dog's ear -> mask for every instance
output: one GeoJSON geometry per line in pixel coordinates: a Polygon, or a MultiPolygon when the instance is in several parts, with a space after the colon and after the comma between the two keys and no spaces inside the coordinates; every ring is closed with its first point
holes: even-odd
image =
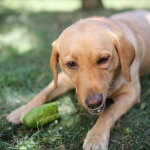
{"type": "Polygon", "coordinates": [[[54,41],[52,44],[53,50],[52,49],[52,54],[50,60],[50,64],[51,70],[53,74],[54,80],[54,90],[57,86],[58,74],[57,66],[58,58],[58,52],[56,46],[56,42],[58,41],[54,41]]]}
{"type": "Polygon", "coordinates": [[[121,35],[119,36],[115,36],[115,38],[114,43],[116,48],[118,52],[121,65],[122,72],[124,77],[126,81],[130,82],[131,80],[130,67],[133,61],[134,61],[135,55],[135,50],[131,42],[126,38],[121,35]]]}

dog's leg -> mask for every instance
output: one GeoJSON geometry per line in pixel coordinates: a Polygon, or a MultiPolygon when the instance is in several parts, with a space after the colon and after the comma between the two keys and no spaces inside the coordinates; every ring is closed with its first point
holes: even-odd
{"type": "Polygon", "coordinates": [[[54,81],[53,81],[44,89],[37,95],[31,101],[25,105],[24,105],[10,113],[7,117],[7,120],[11,123],[15,123],[19,124],[23,122],[23,117],[24,117],[26,113],[35,108],[45,103],[50,101],[54,98],[55,98],[60,95],[63,94],[69,90],[73,89],[74,87],[74,85],[71,80],[65,73],[61,72],[58,76],[58,82],[57,87],[54,91],[54,81]]]}
{"type": "Polygon", "coordinates": [[[95,149],[99,149],[100,145],[102,150],[108,150],[108,146],[109,142],[110,132],[113,128],[115,124],[116,121],[125,113],[136,103],[139,102],[140,94],[140,84],[138,83],[134,85],[135,86],[124,88],[126,87],[122,87],[125,89],[120,90],[120,93],[117,92],[118,96],[115,98],[115,102],[101,114],[95,125],[93,127],[88,133],[84,141],[83,148],[85,150],[90,150],[91,146],[95,150],[95,149]]]}

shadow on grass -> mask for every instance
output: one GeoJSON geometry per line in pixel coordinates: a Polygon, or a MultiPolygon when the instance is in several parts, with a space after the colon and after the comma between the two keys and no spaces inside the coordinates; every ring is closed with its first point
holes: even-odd
{"type": "MultiPolygon", "coordinates": [[[[113,14],[129,10],[132,9],[118,10],[102,10],[90,12],[82,11],[80,10],[72,12],[40,12],[36,13],[30,12],[21,12],[15,11],[1,7],[0,18],[1,33],[0,58],[0,111],[0,141],[1,149],[5,149],[9,148],[12,149],[16,148],[49,149],[81,149],[83,141],[88,131],[94,124],[96,122],[97,116],[90,115],[82,106],[78,105],[77,98],[74,98],[74,91],[68,93],[61,97],[59,97],[62,108],[74,108],[71,113],[67,113],[60,119],[58,124],[53,123],[37,130],[26,129],[25,126],[9,125],[5,118],[11,111],[32,99],[33,97],[51,81],[53,77],[49,68],[49,59],[51,52],[51,44],[61,33],[64,29],[80,19],[96,15],[106,16],[107,17],[113,14]],[[68,97],[72,97],[72,104],[64,101],[68,97]],[[72,125],[68,123],[72,121],[72,125]]],[[[129,149],[133,148],[138,149],[150,149],[149,133],[150,133],[149,127],[150,121],[148,108],[150,107],[150,103],[148,101],[150,94],[150,92],[141,98],[146,104],[145,108],[141,111],[140,108],[142,102],[138,104],[118,121],[111,135],[110,144],[110,149],[123,149],[121,148],[129,149]],[[131,131],[127,137],[124,133],[124,129],[129,127],[131,131]]],[[[148,75],[141,79],[142,86],[142,94],[146,93],[150,88],[150,76],[148,75]]]]}

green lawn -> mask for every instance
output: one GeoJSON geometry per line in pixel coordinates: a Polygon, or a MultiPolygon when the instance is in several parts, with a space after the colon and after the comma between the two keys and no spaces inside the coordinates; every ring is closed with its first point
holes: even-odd
{"type": "MultiPolygon", "coordinates": [[[[48,9],[47,5],[41,7],[39,0],[35,1],[37,5],[32,4],[28,7],[27,1],[23,0],[24,3],[17,4],[17,0],[14,3],[9,0],[4,0],[0,4],[0,150],[9,149],[31,149],[40,150],[51,149],[80,150],[87,132],[94,124],[96,122],[97,116],[90,115],[78,102],[74,91],[71,91],[64,95],[57,98],[59,102],[60,119],[39,129],[28,129],[23,125],[19,126],[14,124],[7,124],[6,117],[11,111],[28,102],[51,81],[53,77],[49,65],[49,60],[51,53],[51,44],[61,33],[64,29],[82,18],[97,15],[105,16],[107,17],[115,13],[121,12],[142,7],[150,10],[150,6],[149,1],[138,1],[138,4],[131,2],[131,8],[125,8],[127,5],[120,4],[120,9],[118,9],[119,1],[115,0],[113,4],[111,5],[110,0],[105,1],[106,10],[101,10],[89,12],[79,10],[80,6],[79,2],[70,3],[65,3],[62,8],[60,4],[53,4],[53,9],[48,9]],[[65,4],[71,5],[73,12],[68,5],[65,10],[65,4]],[[109,9],[112,5],[113,9],[109,9]]],[[[114,150],[132,150],[150,150],[150,75],[147,75],[141,78],[142,89],[141,102],[137,104],[118,121],[115,128],[111,133],[109,149],[114,150]],[[124,131],[128,127],[130,131],[127,136],[124,131]]],[[[110,105],[109,100],[107,105],[110,105]]]]}

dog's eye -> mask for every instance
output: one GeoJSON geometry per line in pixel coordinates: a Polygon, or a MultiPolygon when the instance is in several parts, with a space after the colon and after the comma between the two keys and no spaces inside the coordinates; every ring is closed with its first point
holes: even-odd
{"type": "Polygon", "coordinates": [[[74,69],[78,68],[77,67],[77,64],[75,62],[71,61],[66,64],[69,68],[74,69]]]}
{"type": "Polygon", "coordinates": [[[100,58],[97,63],[99,64],[103,64],[107,62],[109,58],[108,56],[106,57],[100,58]]]}

